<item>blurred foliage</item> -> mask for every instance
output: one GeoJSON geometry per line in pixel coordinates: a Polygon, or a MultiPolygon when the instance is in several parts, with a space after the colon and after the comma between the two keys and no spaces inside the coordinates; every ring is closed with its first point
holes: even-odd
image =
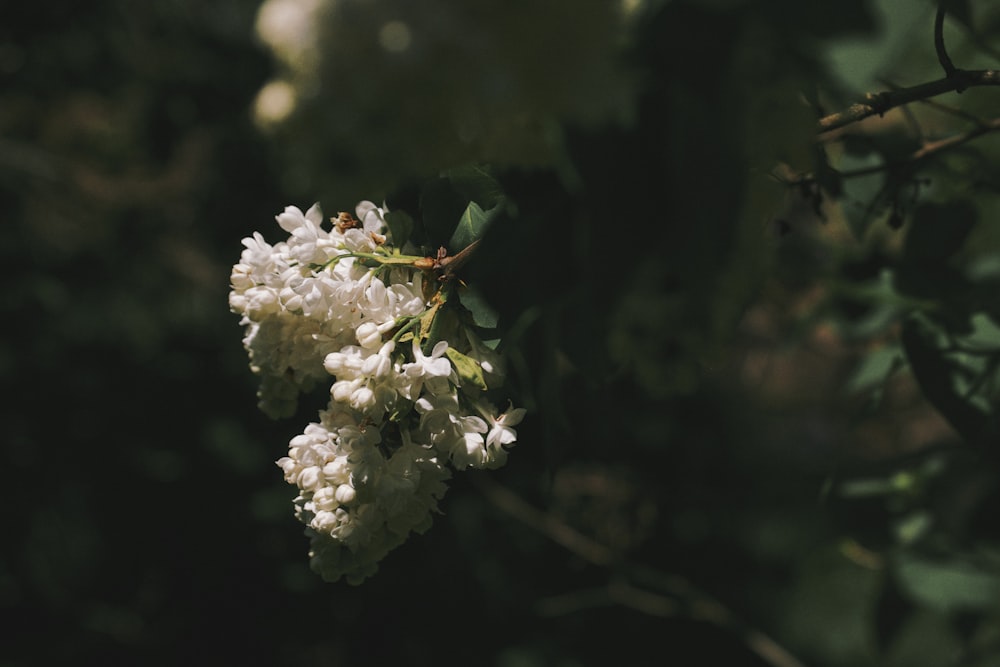
{"type": "MultiPolygon", "coordinates": [[[[816,119],[877,91],[941,78],[932,38],[935,3],[890,0],[819,3],[744,0],[514,1],[289,0],[146,3],[102,0],[0,8],[0,252],[9,270],[2,308],[4,539],[0,548],[0,608],[8,620],[0,665],[100,663],[421,664],[563,665],[660,664],[696,654],[702,664],[791,665],[755,652],[746,628],[764,633],[808,665],[1000,665],[1000,225],[1000,138],[986,126],[1000,114],[997,88],[974,88],[873,117],[816,140],[816,119]],[[463,272],[476,324],[501,330],[517,404],[530,408],[508,467],[490,476],[556,524],[608,550],[611,564],[596,565],[491,496],[486,479],[456,479],[433,529],[388,557],[377,576],[360,588],[324,585],[308,570],[305,539],[291,516],[291,492],[272,463],[323,400],[283,424],[259,415],[235,317],[226,311],[227,277],[243,236],[262,230],[287,203],[308,206],[318,196],[328,211],[348,210],[361,198],[388,201],[391,225],[424,244],[459,247],[485,227],[482,244],[463,272]]],[[[959,68],[1000,67],[1000,7],[987,0],[950,1],[943,39],[959,68]]]]}

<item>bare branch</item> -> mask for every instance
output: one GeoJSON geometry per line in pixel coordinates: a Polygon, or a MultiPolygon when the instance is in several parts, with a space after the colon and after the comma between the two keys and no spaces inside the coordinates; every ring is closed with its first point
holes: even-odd
{"type": "MultiPolygon", "coordinates": [[[[1000,118],[986,120],[973,118],[977,125],[972,129],[964,133],[925,143],[922,147],[903,160],[891,162],[851,170],[836,172],[842,178],[848,178],[864,176],[905,167],[911,167],[932,157],[967,143],[984,135],[1000,131],[1000,118]]],[[[817,179],[813,175],[807,174],[797,178],[788,178],[775,175],[777,179],[791,187],[798,187],[815,183],[817,179]]]]}
{"type": "Polygon", "coordinates": [[[947,52],[944,41],[943,30],[946,11],[940,2],[935,16],[934,31],[934,45],[938,60],[945,73],[945,78],[911,87],[867,94],[864,102],[853,105],[846,110],[823,117],[818,124],[818,132],[821,134],[844,127],[874,115],[882,116],[891,109],[949,92],[961,93],[969,87],[1000,85],[1000,70],[964,70],[956,67],[947,52]]]}
{"type": "Polygon", "coordinates": [[[910,161],[915,162],[922,160],[934,155],[966,143],[986,134],[1000,130],[1000,117],[983,122],[968,132],[925,144],[922,148],[912,154],[910,161]]]}
{"type": "MultiPolygon", "coordinates": [[[[685,617],[710,623],[740,637],[748,649],[773,667],[805,667],[800,661],[765,633],[744,623],[729,609],[682,576],[668,575],[644,566],[630,565],[622,561],[620,571],[653,583],[672,597],[635,587],[620,575],[613,578],[605,589],[591,589],[540,601],[539,611],[546,615],[558,615],[611,604],[627,607],[648,615],[664,618],[685,617]]],[[[557,518],[533,507],[519,496],[489,478],[477,477],[477,486],[494,506],[516,518],[590,563],[601,566],[607,566],[618,560],[611,549],[580,533],[557,518]]]]}
{"type": "Polygon", "coordinates": [[[881,116],[891,109],[914,102],[923,100],[949,92],[959,92],[972,87],[1000,85],[1000,70],[955,70],[952,75],[938,80],[907,88],[867,94],[864,102],[855,104],[842,111],[821,118],[818,123],[818,132],[822,134],[838,129],[875,115],[881,116]]]}
{"type": "Polygon", "coordinates": [[[539,511],[515,493],[485,477],[477,478],[479,489],[493,505],[521,521],[593,565],[604,566],[611,564],[615,559],[613,551],[602,544],[586,536],[549,514],[539,511]]]}

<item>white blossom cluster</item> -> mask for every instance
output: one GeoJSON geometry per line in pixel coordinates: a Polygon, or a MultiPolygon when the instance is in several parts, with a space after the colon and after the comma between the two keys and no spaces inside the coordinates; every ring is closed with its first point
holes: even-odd
{"type": "Polygon", "coordinates": [[[260,407],[272,417],[293,415],[299,394],[329,382],[330,402],[318,419],[290,441],[288,455],[277,461],[287,481],[297,487],[296,514],[311,538],[311,567],[332,582],[342,577],[355,584],[374,573],[379,560],[413,533],[427,530],[450,475],[448,464],[457,469],[498,467],[504,463],[525,410],[511,408],[501,415],[485,400],[481,386],[463,379],[471,364],[481,377],[496,381],[502,377],[496,354],[465,329],[461,341],[438,341],[426,355],[421,334],[424,318],[434,315],[435,286],[414,266],[403,261],[380,261],[394,256],[381,208],[364,201],[356,208],[357,218],[342,212],[327,231],[318,204],[304,213],[292,205],[275,218],[289,239],[270,246],[259,233],[243,240],[244,250],[231,275],[230,308],[241,316],[252,371],[261,376],[260,407]],[[461,374],[452,357],[465,362],[461,374]]]}

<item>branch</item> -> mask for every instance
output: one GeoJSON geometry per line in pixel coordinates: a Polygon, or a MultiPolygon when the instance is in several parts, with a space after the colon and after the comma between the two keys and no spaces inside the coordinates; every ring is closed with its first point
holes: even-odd
{"type": "MultiPolygon", "coordinates": [[[[881,164],[845,171],[836,172],[840,178],[849,178],[870,175],[907,166],[913,166],[920,162],[946,151],[962,145],[989,133],[1000,131],[1000,117],[988,120],[976,119],[977,126],[966,132],[939,140],[924,143],[922,147],[903,160],[895,162],[886,162],[881,164]]],[[[791,187],[796,187],[813,184],[817,181],[814,175],[808,174],[797,178],[785,178],[775,175],[777,179],[791,187]]]]}
{"type": "Polygon", "coordinates": [[[818,134],[830,132],[875,115],[881,116],[891,109],[907,104],[950,92],[960,92],[971,87],[1000,85],[1000,70],[966,70],[956,69],[951,76],[912,87],[867,94],[864,102],[854,104],[847,109],[821,118],[818,123],[818,134]]]}
{"type": "Polygon", "coordinates": [[[512,491],[487,478],[476,478],[477,485],[486,498],[496,507],[524,523],[591,564],[599,566],[608,566],[616,560],[611,549],[577,531],[551,515],[538,510],[512,491]]]}
{"type": "MultiPolygon", "coordinates": [[[[957,69],[951,60],[945,48],[943,33],[943,28],[945,13],[945,9],[943,5],[939,5],[935,16],[934,35],[934,40],[935,50],[940,64],[945,73],[946,77],[951,78],[956,74],[957,69]]],[[[960,89],[955,92],[961,92],[960,89]]]]}
{"type": "Polygon", "coordinates": [[[1000,130],[1000,117],[983,122],[968,132],[925,144],[922,148],[913,153],[910,158],[910,162],[916,162],[930,157],[936,154],[963,144],[986,134],[1000,130]]]}
{"type": "MultiPolygon", "coordinates": [[[[541,601],[540,612],[551,615],[610,604],[628,607],[649,615],[666,618],[680,616],[708,622],[740,637],[748,649],[773,667],[805,667],[800,661],[765,633],[744,623],[729,609],[683,577],[676,575],[667,575],[647,567],[621,563],[623,572],[630,572],[636,579],[643,579],[672,596],[670,597],[635,587],[621,578],[614,578],[605,589],[594,589],[541,601]]],[[[554,516],[537,509],[513,492],[487,477],[476,477],[477,485],[486,498],[496,507],[521,521],[588,562],[600,566],[607,566],[619,560],[611,549],[577,531],[554,516]]]]}
{"type": "Polygon", "coordinates": [[[823,117],[818,124],[818,130],[820,134],[844,127],[873,115],[881,116],[891,109],[948,92],[960,93],[970,87],[981,86],[1000,85],[1000,70],[967,70],[956,68],[945,48],[943,30],[945,11],[943,4],[939,4],[935,17],[934,32],[934,45],[938,60],[945,73],[945,78],[912,87],[866,95],[865,102],[852,105],[846,110],[823,117]]]}

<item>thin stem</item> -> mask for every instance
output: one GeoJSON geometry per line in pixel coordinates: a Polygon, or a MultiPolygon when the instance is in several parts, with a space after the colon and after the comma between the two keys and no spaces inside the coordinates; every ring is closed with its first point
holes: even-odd
{"type": "MultiPolygon", "coordinates": [[[[943,31],[944,18],[946,13],[943,4],[939,4],[935,17],[934,34],[934,40],[935,50],[939,61],[947,77],[951,78],[956,74],[957,70],[946,50],[944,42],[943,31]]],[[[955,92],[962,92],[959,88],[955,92]]]]}
{"type": "Polygon", "coordinates": [[[348,258],[353,258],[370,260],[375,262],[381,266],[397,266],[414,267],[417,262],[427,259],[421,256],[399,255],[387,255],[374,253],[354,252],[347,252],[335,256],[319,267],[322,269],[329,268],[341,260],[348,258]]]}
{"type": "Polygon", "coordinates": [[[404,334],[411,330],[415,325],[419,323],[424,313],[408,318],[405,324],[402,325],[397,332],[393,335],[392,340],[398,343],[404,334]]]}
{"type": "Polygon", "coordinates": [[[628,607],[649,615],[661,617],[683,616],[707,622],[738,636],[749,650],[773,667],[804,667],[803,663],[765,633],[742,622],[730,609],[701,590],[683,576],[665,574],[651,568],[624,563],[613,550],[577,531],[552,515],[536,509],[516,494],[488,478],[478,476],[475,481],[486,498],[499,509],[506,512],[588,562],[600,566],[620,565],[620,570],[659,588],[670,597],[635,587],[625,579],[619,578],[611,581],[605,591],[588,591],[574,598],[551,600],[543,607],[548,613],[600,605],[606,601],[628,607]]]}
{"type": "Polygon", "coordinates": [[[515,493],[488,478],[476,476],[476,481],[482,493],[494,506],[512,516],[589,563],[599,566],[608,566],[616,561],[616,556],[611,549],[577,531],[550,514],[538,510],[515,493]]]}
{"type": "Polygon", "coordinates": [[[981,124],[965,133],[925,144],[924,146],[913,154],[910,159],[911,162],[916,162],[963,144],[984,135],[1000,130],[1000,118],[994,118],[981,124]]]}

